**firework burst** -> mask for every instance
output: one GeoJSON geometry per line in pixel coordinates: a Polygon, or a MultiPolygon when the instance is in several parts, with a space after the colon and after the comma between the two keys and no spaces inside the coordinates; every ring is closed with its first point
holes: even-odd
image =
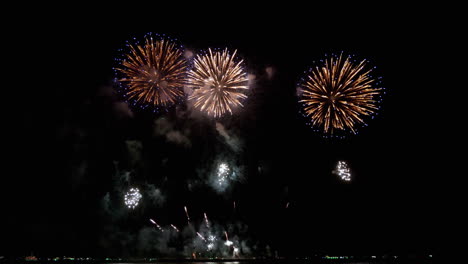
{"type": "Polygon", "coordinates": [[[139,202],[142,197],[142,196],[138,188],[132,188],[125,194],[124,199],[125,204],[129,209],[133,209],[137,207],[135,206],[138,206],[139,202]]]}
{"type": "Polygon", "coordinates": [[[184,57],[184,53],[182,49],[169,39],[160,37],[156,35],[154,40],[152,35],[147,35],[143,44],[138,43],[132,44],[127,44],[129,50],[120,61],[119,65],[116,69],[117,81],[128,100],[143,107],[152,106],[155,110],[164,109],[174,104],[184,96],[183,87],[186,81],[187,62],[184,57]]]}
{"type": "Polygon", "coordinates": [[[240,101],[248,97],[242,92],[248,89],[248,79],[242,65],[243,61],[235,62],[236,54],[237,50],[231,55],[226,48],[224,51],[213,51],[209,49],[207,54],[195,56],[193,68],[188,72],[188,83],[193,88],[193,92],[188,98],[193,104],[195,108],[207,113],[209,116],[220,117],[228,112],[232,114],[233,108],[244,105],[240,101]]]}
{"type": "Polygon", "coordinates": [[[357,63],[352,61],[350,56],[345,58],[341,55],[328,57],[322,64],[310,69],[306,78],[299,84],[299,88],[302,94],[300,101],[303,105],[304,115],[311,119],[310,125],[321,130],[328,135],[335,135],[339,132],[348,130],[355,134],[357,132],[356,127],[358,124],[365,125],[364,116],[371,116],[377,112],[379,99],[383,88],[377,87],[378,82],[370,76],[372,69],[367,69],[367,61],[363,60],[357,63]]]}
{"type": "Polygon", "coordinates": [[[229,246],[233,245],[233,242],[229,240],[228,236],[227,231],[223,232],[225,233],[226,240],[225,245],[229,247],[229,246]]]}
{"type": "Polygon", "coordinates": [[[333,173],[339,176],[341,180],[346,181],[351,181],[351,173],[347,163],[344,161],[338,161],[337,165],[333,173]]]}
{"type": "Polygon", "coordinates": [[[230,175],[230,170],[229,166],[225,163],[220,163],[217,169],[216,176],[217,174],[217,180],[219,185],[222,186],[226,185],[230,175]]]}

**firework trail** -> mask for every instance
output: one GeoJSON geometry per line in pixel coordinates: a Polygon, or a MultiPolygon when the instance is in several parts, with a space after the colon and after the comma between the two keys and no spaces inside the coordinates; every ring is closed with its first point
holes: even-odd
{"type": "Polygon", "coordinates": [[[179,232],[179,230],[175,225],[171,224],[169,225],[177,232],[179,232]]]}
{"type": "Polygon", "coordinates": [[[232,114],[233,108],[239,106],[243,107],[241,100],[248,98],[243,92],[248,89],[248,79],[242,65],[243,61],[235,62],[236,54],[237,50],[231,55],[226,48],[224,51],[213,51],[209,49],[207,54],[195,56],[193,68],[188,72],[188,83],[193,88],[193,92],[187,99],[193,102],[195,108],[211,116],[220,117],[228,112],[232,114]]]}
{"type": "Polygon", "coordinates": [[[190,218],[188,213],[187,208],[185,205],[184,208],[188,222],[190,222],[190,218]]]}
{"type": "Polygon", "coordinates": [[[187,62],[184,57],[183,50],[167,38],[161,38],[157,35],[155,40],[152,35],[146,35],[144,43],[127,44],[129,50],[120,61],[120,65],[116,68],[117,82],[124,91],[126,96],[129,100],[142,106],[152,105],[156,109],[165,108],[176,103],[181,98],[184,96],[183,87],[186,81],[187,62]]]}
{"type": "Polygon", "coordinates": [[[157,224],[157,222],[152,219],[149,220],[153,223],[153,224],[157,226],[157,227],[161,232],[165,232],[164,231],[161,226],[157,224]]]}
{"type": "Polygon", "coordinates": [[[209,222],[207,217],[206,213],[204,213],[204,217],[207,228],[210,228],[209,222]]]}
{"type": "Polygon", "coordinates": [[[378,108],[379,97],[383,88],[376,87],[377,81],[370,76],[372,69],[366,69],[367,60],[356,63],[352,62],[349,55],[346,59],[341,54],[325,60],[324,64],[316,66],[310,69],[306,78],[299,84],[299,88],[302,92],[300,101],[303,105],[304,115],[311,119],[311,126],[322,130],[326,134],[332,135],[337,132],[349,130],[356,135],[356,125],[359,124],[365,125],[363,117],[372,115],[377,112],[378,108]]]}
{"type": "Polygon", "coordinates": [[[124,198],[124,202],[126,206],[130,209],[134,209],[138,205],[140,200],[142,197],[142,196],[138,188],[132,188],[125,194],[124,198]]]}
{"type": "Polygon", "coordinates": [[[226,240],[225,245],[229,247],[229,246],[233,245],[233,242],[229,240],[228,235],[226,230],[225,232],[226,240]]]}
{"type": "Polygon", "coordinates": [[[199,237],[204,241],[206,242],[207,240],[198,232],[196,232],[199,237]]]}
{"type": "Polygon", "coordinates": [[[289,206],[289,202],[287,202],[285,208],[287,209],[289,206]]]}

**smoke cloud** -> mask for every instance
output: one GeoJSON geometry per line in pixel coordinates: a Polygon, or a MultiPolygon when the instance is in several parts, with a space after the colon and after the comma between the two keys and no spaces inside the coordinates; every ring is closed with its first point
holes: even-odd
{"type": "Polygon", "coordinates": [[[159,136],[165,136],[166,140],[173,143],[186,147],[190,147],[191,146],[191,142],[187,136],[189,134],[189,130],[185,130],[182,132],[178,130],[175,129],[173,124],[167,119],[165,118],[159,118],[155,120],[154,125],[154,135],[159,136]]]}
{"type": "Polygon", "coordinates": [[[267,77],[270,81],[273,78],[276,71],[275,70],[273,67],[269,66],[270,67],[266,67],[265,69],[266,75],[267,73],[267,77]]]}
{"type": "Polygon", "coordinates": [[[126,102],[121,102],[114,102],[113,104],[113,108],[115,115],[119,118],[132,118],[134,115],[132,110],[131,110],[126,102]]]}
{"type": "Polygon", "coordinates": [[[116,92],[111,85],[104,85],[106,86],[101,86],[97,91],[96,95],[99,97],[103,97],[108,99],[108,100],[112,102],[112,109],[113,113],[117,118],[122,119],[127,118],[131,118],[135,117],[133,112],[128,105],[127,102],[121,101],[117,98],[117,96],[116,92]]]}
{"type": "Polygon", "coordinates": [[[138,164],[139,164],[142,158],[142,154],[141,152],[143,147],[141,142],[136,140],[127,140],[126,142],[125,140],[126,149],[127,147],[128,159],[129,161],[131,166],[134,167],[138,164]]]}
{"type": "Polygon", "coordinates": [[[112,192],[108,192],[101,198],[101,213],[106,221],[101,233],[100,244],[107,252],[127,256],[136,256],[185,257],[189,258],[196,257],[232,257],[251,256],[256,245],[252,245],[251,241],[248,236],[248,226],[240,221],[221,224],[208,218],[194,217],[186,224],[175,229],[170,222],[157,222],[160,226],[159,228],[147,218],[135,216],[141,215],[147,206],[139,206],[132,210],[125,206],[122,198],[129,186],[138,186],[143,194],[142,202],[147,204],[152,208],[164,206],[166,199],[161,190],[152,184],[133,184],[130,172],[125,171],[121,172],[117,170],[114,179],[114,188],[112,192]],[[135,230],[125,225],[129,221],[136,221],[141,222],[141,227],[135,230]]]}
{"type": "Polygon", "coordinates": [[[155,185],[151,184],[147,184],[145,187],[146,192],[145,193],[148,198],[148,199],[152,205],[158,207],[162,207],[164,204],[166,200],[165,196],[162,194],[161,190],[155,187],[155,185]]]}
{"type": "Polygon", "coordinates": [[[242,144],[241,140],[237,137],[232,135],[233,134],[230,135],[229,131],[220,123],[216,122],[215,127],[216,125],[216,129],[221,137],[223,138],[225,143],[235,152],[240,152],[242,149],[242,144]]]}

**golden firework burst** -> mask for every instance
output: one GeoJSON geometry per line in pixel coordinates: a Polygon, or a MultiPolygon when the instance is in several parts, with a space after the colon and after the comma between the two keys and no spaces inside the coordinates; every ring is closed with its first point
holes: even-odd
{"type": "Polygon", "coordinates": [[[144,44],[128,44],[129,51],[121,61],[120,67],[115,68],[119,74],[117,80],[124,88],[124,92],[128,99],[142,106],[151,105],[156,108],[162,108],[167,107],[176,103],[178,99],[184,97],[183,87],[186,82],[186,77],[187,63],[184,57],[183,51],[173,42],[167,39],[161,38],[156,40],[150,36],[146,36],[144,44]]]}
{"type": "Polygon", "coordinates": [[[188,83],[193,89],[193,93],[187,98],[192,101],[195,108],[205,112],[210,116],[219,117],[228,112],[232,114],[234,108],[238,106],[243,106],[241,100],[248,97],[242,92],[248,89],[247,81],[248,83],[247,75],[244,70],[242,65],[243,61],[235,62],[236,51],[231,55],[226,48],[224,51],[213,51],[209,49],[207,54],[199,55],[195,57],[193,67],[188,74],[188,83]]]}
{"type": "Polygon", "coordinates": [[[378,109],[378,98],[383,88],[375,87],[375,80],[370,75],[372,69],[366,69],[367,60],[363,60],[358,63],[353,63],[349,57],[344,59],[342,55],[325,59],[324,64],[311,68],[306,78],[299,86],[302,93],[300,101],[303,104],[304,114],[311,119],[311,126],[321,129],[327,134],[333,134],[338,131],[344,131],[348,129],[353,133],[356,133],[356,124],[364,124],[364,117],[374,114],[378,109]]]}

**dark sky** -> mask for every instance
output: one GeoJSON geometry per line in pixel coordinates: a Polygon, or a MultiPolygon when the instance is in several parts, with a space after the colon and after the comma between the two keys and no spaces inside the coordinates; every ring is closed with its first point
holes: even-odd
{"type": "Polygon", "coordinates": [[[102,215],[101,201],[106,193],[112,191],[115,172],[114,161],[118,161],[121,170],[134,170],[132,178],[137,184],[154,184],[167,196],[164,206],[157,208],[146,206],[124,223],[117,223],[130,232],[148,224],[148,218],[158,216],[164,224],[185,224],[183,206],[187,204],[198,221],[204,211],[219,224],[228,221],[233,200],[239,208],[235,219],[249,225],[249,235],[262,246],[269,245],[284,255],[305,255],[317,252],[373,253],[398,252],[422,252],[434,250],[437,228],[434,209],[440,190],[436,185],[437,159],[431,154],[437,144],[432,132],[435,109],[428,107],[427,101],[436,87],[431,63],[438,58],[438,46],[432,40],[438,36],[429,17],[414,14],[413,10],[385,15],[375,12],[351,14],[347,12],[317,15],[318,10],[295,13],[300,7],[272,12],[246,6],[245,13],[234,11],[225,15],[198,14],[188,11],[170,23],[170,15],[129,17],[126,11],[95,19],[83,14],[51,16],[44,15],[30,20],[21,35],[28,40],[16,43],[23,52],[31,54],[28,60],[19,62],[18,69],[25,69],[16,87],[21,95],[11,99],[20,104],[19,109],[4,113],[11,116],[15,125],[11,126],[12,174],[2,176],[2,191],[6,208],[2,217],[3,239],[8,245],[0,254],[94,254],[111,251],[102,248],[103,229],[110,221],[102,215]],[[164,33],[177,39],[195,53],[209,47],[237,49],[246,62],[248,72],[257,77],[244,109],[234,116],[217,120],[242,142],[241,154],[230,151],[215,128],[215,121],[207,119],[180,119],[174,108],[166,114],[155,114],[133,109],[131,118],[115,96],[105,93],[112,84],[114,59],[126,41],[134,37],[141,38],[146,32],[164,33]],[[341,51],[368,59],[375,65],[387,91],[379,115],[356,135],[340,140],[324,139],[309,128],[299,114],[295,85],[304,70],[326,53],[341,51]],[[231,155],[243,168],[244,181],[233,184],[226,194],[218,194],[200,183],[193,190],[187,188],[187,182],[200,180],[199,170],[221,155],[231,155]],[[154,135],[154,121],[164,116],[179,130],[189,129],[190,148],[170,143],[164,137],[154,135]],[[337,160],[348,160],[353,173],[353,182],[344,184],[331,172],[337,160]],[[142,143],[142,157],[138,166],[130,163],[125,143],[129,139],[142,143]],[[274,76],[270,81],[264,72],[267,67],[274,68],[274,76]]]}

